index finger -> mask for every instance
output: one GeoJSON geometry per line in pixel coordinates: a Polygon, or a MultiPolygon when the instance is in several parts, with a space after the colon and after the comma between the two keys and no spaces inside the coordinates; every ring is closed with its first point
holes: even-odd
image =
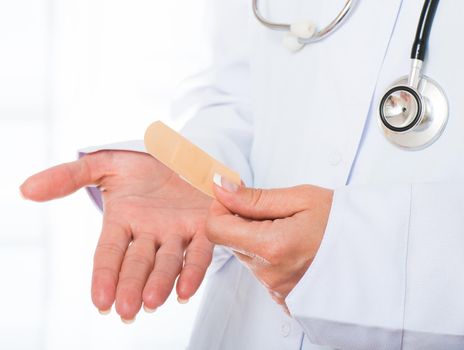
{"type": "Polygon", "coordinates": [[[239,252],[249,256],[262,256],[262,251],[269,239],[269,232],[273,222],[269,220],[265,221],[256,221],[245,219],[235,215],[229,211],[218,202],[214,202],[210,208],[210,212],[206,224],[206,235],[211,242],[229,247],[239,252]]]}
{"type": "Polygon", "coordinates": [[[21,185],[20,190],[23,196],[28,199],[41,202],[59,198],[66,196],[85,186],[96,184],[104,173],[103,167],[105,163],[103,158],[104,152],[98,152],[92,154],[86,155],[78,160],[72,162],[59,165],[48,169],[31,176],[21,185]]]}

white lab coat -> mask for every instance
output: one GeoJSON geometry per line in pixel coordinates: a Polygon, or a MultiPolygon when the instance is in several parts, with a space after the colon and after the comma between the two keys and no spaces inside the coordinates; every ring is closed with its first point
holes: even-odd
{"type": "MultiPolygon", "coordinates": [[[[226,248],[217,248],[202,307],[199,313],[189,349],[213,350],[252,349],[345,349],[464,349],[464,109],[462,23],[464,2],[459,0],[441,1],[434,24],[425,72],[443,85],[450,102],[450,120],[442,137],[432,146],[420,152],[407,152],[390,145],[377,129],[376,114],[378,101],[389,84],[409,71],[409,54],[423,0],[361,1],[349,21],[332,36],[295,54],[289,53],[281,44],[282,34],[262,27],[252,17],[250,0],[208,0],[213,23],[211,30],[215,56],[213,67],[196,78],[196,83],[174,104],[175,118],[195,109],[195,114],[182,131],[186,136],[240,173],[247,185],[264,188],[311,184],[337,189],[324,239],[314,262],[287,300],[293,318],[288,317],[271,299],[266,291],[226,248]]],[[[262,10],[268,18],[286,22],[312,17],[321,24],[329,22],[345,1],[263,0],[262,10]]],[[[118,147],[142,150],[141,142],[118,147]]]]}

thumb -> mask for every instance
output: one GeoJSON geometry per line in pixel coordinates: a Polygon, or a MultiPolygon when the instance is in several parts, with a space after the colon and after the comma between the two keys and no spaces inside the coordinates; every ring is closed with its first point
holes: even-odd
{"type": "Polygon", "coordinates": [[[36,174],[28,178],[20,187],[20,192],[24,198],[40,202],[60,198],[68,195],[76,191],[82,187],[98,183],[99,179],[103,176],[103,169],[105,164],[104,154],[99,152],[87,155],[73,162],[59,165],[36,174]]]}
{"type": "Polygon", "coordinates": [[[258,220],[285,218],[307,209],[310,195],[310,186],[300,186],[289,188],[265,190],[261,189],[246,188],[243,184],[239,186],[219,174],[215,174],[214,179],[214,188],[213,190],[217,200],[224,206],[233,213],[246,218],[258,220]]]}

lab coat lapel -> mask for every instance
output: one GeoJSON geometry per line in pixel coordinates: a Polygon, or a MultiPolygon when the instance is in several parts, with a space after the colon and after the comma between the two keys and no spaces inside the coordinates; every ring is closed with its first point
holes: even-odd
{"type": "Polygon", "coordinates": [[[365,125],[371,109],[377,106],[374,96],[378,80],[397,20],[401,6],[403,0],[390,0],[388,1],[362,1],[358,6],[360,21],[354,21],[352,26],[348,27],[345,35],[347,40],[354,37],[353,45],[343,58],[341,63],[342,69],[338,69],[337,74],[349,73],[349,79],[340,79],[342,93],[338,95],[339,99],[339,107],[345,109],[339,113],[343,116],[340,122],[339,136],[349,134],[347,137],[341,137],[343,144],[338,145],[338,152],[343,153],[344,161],[342,165],[342,169],[333,180],[336,185],[346,184],[352,167],[354,163],[365,125]],[[350,74],[350,67],[359,67],[354,74],[350,74]],[[378,28],[375,36],[369,33],[374,28],[378,28]]]}

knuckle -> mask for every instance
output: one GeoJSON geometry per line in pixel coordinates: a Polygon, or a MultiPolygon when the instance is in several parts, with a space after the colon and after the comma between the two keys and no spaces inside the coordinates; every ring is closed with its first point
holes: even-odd
{"type": "Polygon", "coordinates": [[[183,257],[180,255],[176,253],[172,252],[160,252],[157,254],[157,258],[160,260],[164,260],[166,264],[177,266],[181,266],[183,262],[183,257]]]}
{"type": "MultiPolygon", "coordinates": [[[[67,163],[66,165],[65,163],[65,168],[68,174],[70,180],[73,186],[73,187],[77,187],[78,183],[79,183],[78,179],[80,174],[78,174],[77,167],[80,164],[72,163],[67,163]]],[[[80,161],[81,166],[83,169],[83,171],[85,171],[87,162],[86,161],[82,161],[81,163],[80,161]]]]}
{"type": "Polygon", "coordinates": [[[98,277],[102,275],[111,276],[111,277],[113,280],[117,280],[118,278],[119,273],[113,268],[106,266],[94,266],[93,272],[94,278],[98,276],[98,277]]]}
{"type": "Polygon", "coordinates": [[[148,248],[154,248],[156,245],[153,235],[150,233],[140,233],[136,238],[136,239],[139,243],[143,243],[143,247],[148,248]]]}
{"type": "Polygon", "coordinates": [[[109,254],[115,256],[119,256],[124,254],[125,252],[118,244],[109,242],[107,243],[98,243],[96,251],[96,255],[100,253],[101,255],[102,253],[109,254]]]}
{"type": "Polygon", "coordinates": [[[249,203],[252,207],[258,207],[263,204],[262,203],[263,199],[263,195],[264,191],[261,189],[255,189],[250,192],[249,203]]]}
{"type": "Polygon", "coordinates": [[[152,241],[159,245],[163,249],[159,252],[163,253],[164,252],[173,253],[177,252],[185,247],[188,241],[188,238],[180,234],[174,233],[167,233],[160,230],[154,233],[146,233],[152,236],[151,237],[152,241]]]}
{"type": "Polygon", "coordinates": [[[144,279],[139,276],[133,275],[122,275],[119,280],[119,284],[120,288],[122,286],[126,288],[129,286],[136,289],[145,283],[144,279]]]}
{"type": "Polygon", "coordinates": [[[155,270],[154,281],[158,283],[156,284],[163,285],[164,285],[169,282],[176,277],[177,274],[171,270],[164,268],[159,268],[155,270]]]}
{"type": "Polygon", "coordinates": [[[189,256],[193,258],[204,258],[211,259],[212,257],[212,249],[210,249],[195,247],[197,248],[189,248],[187,252],[187,256],[189,256]]]}
{"type": "Polygon", "coordinates": [[[128,256],[126,256],[125,260],[125,264],[130,265],[137,265],[143,267],[141,268],[146,268],[152,265],[152,262],[150,257],[144,254],[138,253],[133,253],[128,256]]]}
{"type": "Polygon", "coordinates": [[[179,247],[183,247],[186,243],[187,239],[181,235],[179,234],[171,234],[173,235],[169,235],[169,239],[173,245],[174,246],[179,247]]]}
{"type": "Polygon", "coordinates": [[[190,271],[193,273],[204,274],[206,271],[207,267],[201,264],[190,262],[188,263],[186,263],[183,268],[185,272],[186,271],[190,271]]]}
{"type": "MultiPolygon", "coordinates": [[[[114,166],[115,151],[111,150],[103,150],[91,154],[88,156],[93,157],[93,163],[98,165],[100,168],[102,177],[104,177],[107,172],[111,169],[115,167],[114,166]]],[[[88,160],[90,161],[90,157],[88,160]]]]}

